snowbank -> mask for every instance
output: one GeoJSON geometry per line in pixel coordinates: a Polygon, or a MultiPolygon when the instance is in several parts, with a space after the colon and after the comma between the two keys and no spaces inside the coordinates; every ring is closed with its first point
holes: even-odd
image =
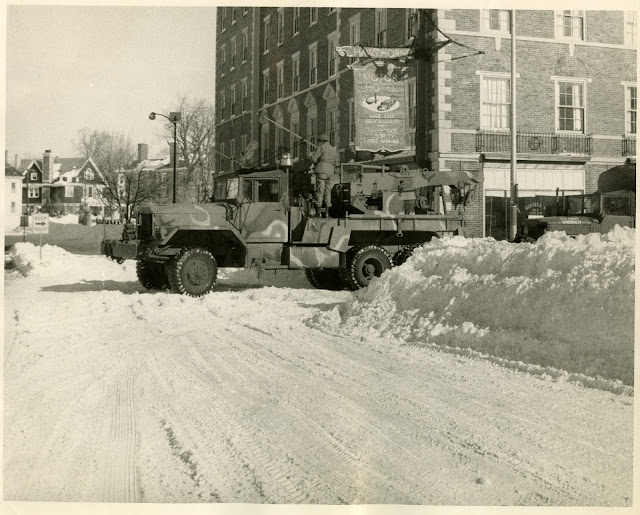
{"type": "Polygon", "coordinates": [[[57,217],[50,217],[49,221],[50,223],[65,224],[79,224],[79,218],[77,214],[68,214],[63,216],[57,217]]]}
{"type": "Polygon", "coordinates": [[[496,241],[492,238],[474,239],[455,238],[436,240],[417,250],[403,266],[390,270],[364,290],[353,296],[342,311],[339,331],[357,337],[362,334],[391,338],[403,343],[443,345],[452,348],[465,348],[495,357],[558,369],[595,378],[599,376],[633,385],[635,230],[617,227],[607,235],[592,234],[572,239],[561,233],[549,233],[536,243],[514,244],[496,241]]]}
{"type": "Polygon", "coordinates": [[[41,277],[58,275],[67,271],[72,268],[72,261],[75,261],[75,257],[64,250],[58,247],[45,244],[41,248],[28,242],[15,243],[8,252],[8,257],[13,267],[24,276],[34,276],[41,277]]]}

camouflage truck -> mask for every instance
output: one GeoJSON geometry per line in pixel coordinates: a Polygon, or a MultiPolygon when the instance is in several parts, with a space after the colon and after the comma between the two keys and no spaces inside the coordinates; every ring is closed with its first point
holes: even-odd
{"type": "Polygon", "coordinates": [[[358,165],[341,165],[339,182],[332,189],[331,218],[311,217],[311,187],[308,173],[281,170],[242,170],[221,175],[215,179],[211,203],[188,204],[146,205],[138,210],[135,224],[126,227],[120,240],[102,241],[102,253],[121,262],[126,259],[137,259],[137,275],[141,284],[148,289],[167,289],[192,296],[199,296],[208,292],[215,283],[218,267],[253,268],[259,270],[304,270],[309,281],[316,288],[337,290],[365,288],[373,278],[407,259],[414,248],[436,237],[465,234],[464,206],[473,192],[475,181],[466,172],[438,174],[402,167],[390,168],[358,165]],[[445,183],[450,184],[456,212],[436,212],[436,206],[447,205],[439,200],[445,183]]]}
{"type": "Polygon", "coordinates": [[[566,195],[556,194],[555,216],[548,216],[525,219],[515,241],[534,241],[541,237],[544,233],[554,231],[562,231],[571,236],[593,233],[605,234],[612,230],[616,225],[623,227],[635,227],[635,165],[621,165],[613,168],[601,174],[598,181],[598,190],[590,194],[566,195]]]}

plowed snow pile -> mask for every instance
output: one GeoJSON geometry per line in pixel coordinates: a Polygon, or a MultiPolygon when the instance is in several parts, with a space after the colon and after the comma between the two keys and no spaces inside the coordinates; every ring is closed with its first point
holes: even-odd
{"type": "Polygon", "coordinates": [[[404,265],[391,270],[349,300],[341,314],[340,332],[357,336],[366,333],[408,342],[469,349],[493,356],[595,377],[619,380],[628,385],[633,384],[634,256],[635,230],[617,227],[607,235],[592,234],[572,239],[561,233],[549,233],[535,243],[513,244],[492,240],[455,238],[435,240],[416,251],[404,265]]]}

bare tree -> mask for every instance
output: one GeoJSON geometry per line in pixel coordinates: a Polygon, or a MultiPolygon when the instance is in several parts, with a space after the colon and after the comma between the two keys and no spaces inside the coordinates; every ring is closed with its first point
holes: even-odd
{"type": "MultiPolygon", "coordinates": [[[[201,201],[211,193],[212,172],[214,168],[215,159],[213,150],[215,143],[215,113],[213,105],[203,99],[191,99],[187,97],[183,97],[178,100],[176,107],[166,111],[181,112],[181,119],[177,124],[176,132],[177,138],[178,153],[187,171],[178,177],[178,183],[185,191],[191,191],[195,201],[201,201]]],[[[173,140],[174,128],[172,123],[168,122],[165,124],[164,135],[169,143],[173,140]]]]}
{"type": "Polygon", "coordinates": [[[153,199],[163,187],[163,183],[152,170],[145,170],[142,163],[135,162],[137,154],[129,136],[122,132],[115,131],[111,132],[91,130],[86,128],[78,131],[78,139],[73,142],[74,147],[86,158],[91,158],[98,168],[99,172],[95,178],[96,190],[103,203],[111,210],[120,212],[127,220],[131,217],[135,208],[145,201],[153,199]]]}

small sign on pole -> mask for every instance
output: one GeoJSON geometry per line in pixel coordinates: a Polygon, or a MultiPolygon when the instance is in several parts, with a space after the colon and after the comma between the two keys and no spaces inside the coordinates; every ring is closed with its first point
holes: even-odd
{"type": "Polygon", "coordinates": [[[39,234],[40,244],[40,260],[42,260],[42,234],[49,234],[49,215],[47,214],[38,213],[33,215],[33,230],[32,228],[34,234],[39,234]]]}

